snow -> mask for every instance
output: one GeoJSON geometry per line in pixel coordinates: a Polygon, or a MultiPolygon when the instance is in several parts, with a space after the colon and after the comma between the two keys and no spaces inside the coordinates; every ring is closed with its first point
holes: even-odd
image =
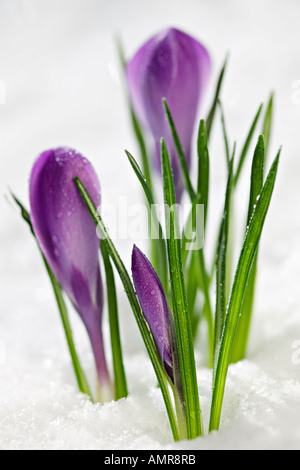
{"type": "MultiPolygon", "coordinates": [[[[9,187],[28,205],[28,178],[34,160],[40,152],[50,147],[68,145],[76,148],[92,161],[100,177],[104,203],[117,207],[120,198],[125,198],[129,204],[141,196],[136,180],[124,154],[125,147],[136,155],[136,146],[130,129],[123,91],[120,83],[114,39],[120,33],[129,55],[154,32],[172,24],[195,35],[209,47],[214,63],[213,80],[202,110],[205,115],[219,69],[228,51],[230,55],[223,97],[230,144],[237,140],[239,149],[260,102],[266,101],[270,91],[275,90],[275,121],[269,158],[274,157],[279,147],[283,145],[278,179],[260,250],[257,296],[247,360],[230,367],[229,371],[220,431],[191,442],[173,443],[160,392],[124,294],[119,284],[120,298],[121,330],[130,394],[129,399],[95,406],[77,392],[61,325],[49,283],[33,239],[15,209],[2,197],[0,201],[2,223],[1,228],[0,272],[1,278],[0,335],[0,449],[298,449],[300,436],[300,394],[299,229],[299,148],[298,139],[300,119],[299,80],[300,35],[299,31],[300,3],[296,0],[201,0],[153,0],[149,2],[137,0],[17,0],[0,0],[0,150],[1,160],[0,183],[2,196],[7,195],[9,187]]],[[[225,159],[220,127],[217,123],[213,134],[212,159],[212,184],[214,192],[208,229],[214,234],[214,213],[219,214],[224,190],[225,159]]],[[[71,319],[79,352],[91,381],[94,377],[93,363],[85,331],[76,315],[72,311],[71,319]]],[[[198,355],[199,389],[205,424],[207,430],[211,395],[211,373],[198,355]]],[[[243,221],[248,178],[245,170],[235,208],[237,231],[243,221]]],[[[124,238],[116,242],[128,267],[133,240],[124,238]]],[[[105,338],[108,343],[108,330],[105,322],[105,338]]],[[[213,236],[205,241],[211,247],[213,236]]]]}

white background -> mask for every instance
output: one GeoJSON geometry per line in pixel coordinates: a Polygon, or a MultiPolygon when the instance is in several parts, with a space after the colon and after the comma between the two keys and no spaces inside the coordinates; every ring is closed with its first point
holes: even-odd
{"type": "MultiPolygon", "coordinates": [[[[201,112],[205,116],[219,70],[226,54],[231,53],[222,97],[226,115],[230,144],[237,140],[239,150],[259,104],[266,101],[271,90],[275,92],[275,118],[270,157],[283,145],[278,181],[262,240],[256,306],[247,361],[230,368],[220,434],[177,445],[184,448],[299,448],[300,372],[296,348],[300,339],[299,282],[299,203],[300,149],[299,140],[300,118],[300,34],[299,30],[300,4],[297,0],[78,0],[0,0],[0,146],[1,228],[0,259],[1,291],[0,314],[0,448],[88,449],[174,448],[160,395],[124,295],[120,289],[120,314],[129,385],[131,396],[126,400],[96,408],[89,404],[77,392],[53,296],[34,242],[16,210],[5,200],[9,187],[28,205],[28,180],[33,162],[40,152],[51,147],[66,145],[76,148],[91,160],[100,178],[103,201],[117,207],[119,197],[128,197],[129,202],[142,198],[140,190],[124,154],[125,147],[136,155],[136,148],[129,124],[124,94],[120,81],[115,43],[116,34],[121,36],[129,57],[151,34],[169,26],[178,27],[194,35],[208,47],[213,61],[212,79],[201,112]]],[[[219,123],[216,123],[211,150],[213,198],[210,209],[210,227],[213,238],[215,215],[219,215],[224,189],[225,159],[219,123]]],[[[85,332],[76,316],[72,314],[75,336],[90,378],[93,374],[93,365],[85,332]]],[[[206,427],[209,414],[211,374],[199,361],[199,388],[206,427]]],[[[243,221],[240,215],[245,208],[248,179],[245,171],[236,205],[237,231],[243,221]]],[[[126,264],[130,267],[130,252],[133,240],[120,240],[118,246],[126,264]]]]}

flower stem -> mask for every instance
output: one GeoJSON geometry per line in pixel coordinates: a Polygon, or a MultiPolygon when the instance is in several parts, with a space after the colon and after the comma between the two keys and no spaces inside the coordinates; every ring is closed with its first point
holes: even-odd
{"type": "Polygon", "coordinates": [[[103,339],[102,329],[95,329],[93,324],[91,328],[87,324],[87,329],[93,351],[94,356],[96,365],[97,375],[97,391],[98,401],[102,403],[113,400],[113,386],[107,366],[104,348],[103,339]]]}
{"type": "Polygon", "coordinates": [[[188,437],[187,431],[186,420],[185,408],[184,404],[180,398],[179,393],[176,387],[173,387],[173,390],[175,405],[176,412],[179,431],[180,435],[180,439],[187,439],[188,437]]]}

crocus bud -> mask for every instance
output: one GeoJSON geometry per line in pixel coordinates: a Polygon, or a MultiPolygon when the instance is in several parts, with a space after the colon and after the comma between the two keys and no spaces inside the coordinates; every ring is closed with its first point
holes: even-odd
{"type": "Polygon", "coordinates": [[[134,245],[132,256],[132,272],[135,289],[144,315],[150,329],[158,351],[163,365],[170,378],[173,380],[173,365],[171,349],[170,332],[170,314],[168,305],[164,291],[161,283],[156,272],[151,264],[144,254],[134,245]]]}
{"type": "Polygon", "coordinates": [[[210,70],[210,58],[208,52],[200,43],[190,36],[172,27],[156,35],[145,43],[128,63],[126,68],[129,92],[133,107],[140,121],[153,137],[155,144],[154,155],[158,168],[160,164],[160,140],[163,136],[167,146],[173,169],[177,198],[180,199],[183,191],[183,179],[181,175],[180,164],[162,102],[162,98],[166,99],[179,135],[184,152],[189,166],[191,161],[191,143],[199,101],[205,89],[210,70]]]}
{"type": "Polygon", "coordinates": [[[99,264],[99,244],[94,223],[81,197],[74,180],[75,176],[79,177],[91,196],[97,208],[100,203],[100,188],[98,179],[90,163],[79,153],[69,148],[58,148],[58,149],[46,151],[40,155],[33,167],[30,182],[30,195],[31,217],[34,231],[42,251],[50,267],[85,324],[91,343],[95,359],[100,388],[103,393],[110,389],[110,380],[105,358],[102,333],[102,305],[103,301],[102,286],[99,264]]]}

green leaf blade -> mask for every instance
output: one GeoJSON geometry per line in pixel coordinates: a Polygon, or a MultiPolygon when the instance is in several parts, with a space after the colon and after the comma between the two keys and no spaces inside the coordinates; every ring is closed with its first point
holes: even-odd
{"type": "Polygon", "coordinates": [[[206,226],[207,215],[208,211],[209,191],[209,176],[210,166],[208,146],[208,139],[206,125],[204,120],[200,120],[197,142],[198,164],[198,181],[197,192],[199,199],[199,204],[204,204],[204,225],[206,226]]]}
{"type": "Polygon", "coordinates": [[[175,124],[169,108],[166,100],[164,97],[163,103],[166,115],[172,134],[175,146],[178,156],[182,172],[186,187],[188,194],[192,203],[195,198],[196,194],[193,187],[192,183],[190,179],[189,170],[186,159],[175,124]]]}
{"type": "Polygon", "coordinates": [[[219,429],[220,420],[226,380],[234,340],[238,325],[243,300],[252,265],[254,260],[265,220],[269,207],[277,173],[280,151],[274,161],[270,170],[259,199],[248,229],[240,256],[230,297],[223,333],[219,350],[214,379],[210,421],[210,431],[219,429]]]}
{"type": "Polygon", "coordinates": [[[226,127],[224,111],[223,106],[221,100],[218,101],[218,102],[221,114],[221,119],[223,135],[224,138],[225,150],[227,165],[227,166],[229,170],[230,162],[230,153],[229,148],[228,137],[226,127]]]}
{"type": "Polygon", "coordinates": [[[264,137],[265,141],[265,148],[266,158],[268,153],[271,136],[272,127],[273,121],[273,117],[274,97],[274,93],[271,93],[267,106],[267,107],[264,119],[262,133],[264,137]]]}
{"type": "Polygon", "coordinates": [[[247,220],[247,225],[249,224],[259,196],[263,187],[264,177],[265,155],[265,148],[264,139],[263,135],[260,135],[255,149],[252,165],[251,176],[250,194],[249,201],[249,206],[247,220]]]}
{"type": "Polygon", "coordinates": [[[148,209],[150,228],[150,233],[152,248],[152,257],[153,265],[158,274],[166,293],[169,288],[168,283],[168,274],[166,246],[162,228],[157,216],[153,195],[141,170],[138,164],[132,155],[127,151],[125,151],[131,165],[141,185],[146,197],[148,204],[148,209]]]}
{"type": "Polygon", "coordinates": [[[210,137],[214,120],[216,112],[218,106],[218,102],[220,97],[221,91],[223,84],[225,73],[227,67],[228,57],[226,57],[218,78],[215,94],[213,100],[210,111],[206,120],[207,132],[208,140],[210,137]]]}
{"type": "Polygon", "coordinates": [[[170,280],[173,303],[173,308],[177,339],[179,360],[182,383],[186,412],[187,432],[190,439],[203,435],[203,426],[200,408],[195,363],[191,322],[187,301],[184,281],[182,260],[181,241],[179,236],[178,217],[177,219],[175,190],[174,183],[170,161],[166,146],[162,139],[161,155],[162,153],[162,169],[164,190],[165,206],[171,209],[170,212],[169,232],[167,235],[167,243],[170,274],[170,280]]]}
{"type": "Polygon", "coordinates": [[[247,135],[246,140],[242,149],[238,163],[237,171],[236,171],[234,184],[236,186],[239,180],[248,152],[250,146],[254,135],[257,124],[263,108],[263,104],[261,104],[255,116],[248,134],[247,135]]]}
{"type": "Polygon", "coordinates": [[[217,347],[220,342],[226,316],[227,300],[227,285],[228,281],[227,276],[227,266],[228,250],[229,234],[230,214],[233,185],[233,170],[234,154],[230,162],[228,178],[226,190],[224,209],[218,245],[216,267],[216,303],[215,326],[215,340],[214,353],[216,356],[217,347]]]}
{"type": "MultiPolygon", "coordinates": [[[[245,357],[247,345],[254,302],[254,298],[256,277],[256,269],[258,254],[257,252],[252,266],[245,295],[243,302],[242,313],[237,332],[232,354],[231,362],[237,362],[245,357]]],[[[265,159],[265,147],[263,135],[260,135],[254,153],[252,164],[251,178],[249,204],[247,220],[247,227],[249,224],[257,203],[257,200],[263,187],[265,159]]]]}

